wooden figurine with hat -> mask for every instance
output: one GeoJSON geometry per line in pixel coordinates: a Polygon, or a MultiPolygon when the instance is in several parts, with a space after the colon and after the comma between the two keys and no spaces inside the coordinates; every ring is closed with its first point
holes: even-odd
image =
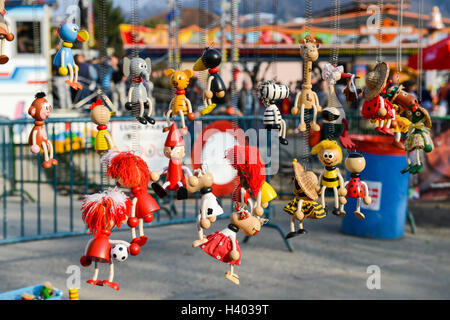
{"type": "Polygon", "coordinates": [[[5,64],[9,61],[9,57],[4,54],[4,50],[5,40],[9,42],[13,41],[14,39],[14,35],[15,34],[11,33],[10,27],[6,19],[5,18],[6,13],[5,6],[5,0],[0,0],[0,64],[5,64]]]}
{"type": "Polygon", "coordinates": [[[319,45],[316,40],[310,36],[303,39],[303,43],[300,47],[300,55],[304,60],[303,73],[304,77],[301,91],[297,93],[294,105],[291,112],[294,116],[300,114],[300,122],[298,129],[303,132],[306,131],[307,127],[304,118],[305,109],[313,109],[313,117],[311,125],[311,129],[314,131],[320,131],[320,126],[316,123],[317,113],[321,112],[321,108],[317,94],[312,89],[311,77],[312,75],[312,63],[317,60],[319,56],[319,50],[318,52],[319,45]]]}
{"type": "Polygon", "coordinates": [[[117,149],[108,130],[108,124],[110,120],[111,116],[111,111],[103,103],[102,99],[97,99],[97,102],[92,103],[91,108],[90,117],[93,123],[97,124],[97,133],[95,139],[95,149],[98,154],[102,155],[113,149],[117,150],[117,149]]]}
{"type": "Polygon", "coordinates": [[[195,71],[201,71],[208,70],[209,74],[207,80],[206,88],[203,94],[203,102],[204,108],[200,111],[201,115],[206,115],[213,111],[217,104],[225,102],[224,98],[225,98],[226,89],[225,84],[221,77],[219,73],[219,66],[221,62],[222,58],[221,53],[217,49],[208,47],[203,51],[202,55],[195,63],[193,69],[195,71]]]}
{"type": "MultiPolygon", "coordinates": [[[[371,197],[370,197],[367,183],[366,183],[360,179],[360,173],[365,169],[366,163],[365,158],[360,154],[355,152],[351,152],[345,161],[345,165],[346,169],[350,172],[351,176],[350,180],[345,182],[345,185],[347,192],[346,198],[357,198],[356,210],[353,214],[359,219],[364,219],[365,215],[361,213],[360,206],[361,198],[366,205],[369,205],[372,201],[371,197]]],[[[341,204],[341,211],[345,216],[344,206],[345,205],[341,204]]]]}
{"type": "Polygon", "coordinates": [[[342,146],[347,149],[355,147],[351,139],[348,135],[348,122],[345,116],[345,112],[343,107],[338,98],[335,92],[335,83],[341,79],[353,79],[354,75],[348,73],[344,73],[343,66],[334,66],[327,62],[322,69],[322,77],[328,84],[329,88],[328,101],[328,105],[322,110],[322,114],[323,122],[332,125],[339,125],[343,124],[344,127],[342,132],[339,137],[342,146]]]}
{"type": "Polygon", "coordinates": [[[382,95],[386,93],[387,82],[389,75],[389,66],[384,62],[379,62],[375,67],[373,71],[369,72],[366,78],[366,85],[364,88],[362,93],[364,101],[361,112],[364,119],[369,119],[377,124],[376,130],[381,133],[385,134],[394,135],[392,129],[390,129],[392,120],[395,120],[395,110],[392,104],[389,100],[385,100],[382,95]]]}
{"type": "Polygon", "coordinates": [[[169,78],[170,85],[176,90],[176,95],[171,101],[169,105],[169,110],[165,113],[167,125],[163,130],[163,132],[169,131],[171,129],[171,125],[170,118],[173,116],[179,115],[181,119],[182,126],[180,130],[183,135],[187,133],[187,129],[184,116],[187,115],[188,120],[192,121],[195,120],[195,115],[192,110],[192,106],[190,101],[185,94],[185,90],[189,84],[189,80],[193,75],[193,71],[189,69],[183,70],[166,69],[164,72],[165,76],[169,78]]]}
{"type": "Polygon", "coordinates": [[[249,210],[255,215],[262,216],[264,212],[264,208],[268,207],[269,202],[277,197],[275,190],[266,181],[265,166],[259,153],[257,147],[245,145],[246,146],[236,146],[226,151],[226,158],[233,168],[236,170],[239,177],[239,183],[233,192],[232,197],[233,200],[241,203],[241,205],[248,205],[249,210]]]}
{"type": "Polygon", "coordinates": [[[401,141],[401,137],[402,133],[406,134],[411,124],[407,117],[402,116],[408,109],[408,107],[418,104],[418,101],[416,97],[404,91],[402,85],[392,87],[386,92],[385,98],[390,101],[393,105],[395,110],[395,119],[396,120],[392,121],[391,127],[394,133],[394,140],[392,144],[396,147],[403,150],[405,149],[404,145],[401,141]]]}
{"type": "Polygon", "coordinates": [[[325,217],[326,213],[322,205],[317,202],[318,198],[318,192],[320,189],[317,176],[311,171],[306,171],[295,158],[292,163],[294,174],[293,180],[294,188],[294,194],[295,198],[286,205],[283,210],[292,216],[290,227],[290,231],[285,238],[288,239],[305,233],[308,231],[303,228],[303,222],[305,218],[314,219],[321,219],[325,217]],[[299,229],[295,232],[295,221],[297,220],[299,224],[299,229]]]}
{"type": "Polygon", "coordinates": [[[200,210],[197,216],[197,224],[198,238],[192,243],[192,247],[196,247],[208,241],[204,235],[203,230],[210,229],[211,223],[215,222],[218,216],[224,213],[223,209],[213,192],[212,186],[214,182],[213,176],[207,169],[206,165],[201,165],[203,166],[199,169],[194,170],[194,175],[188,181],[187,188],[190,193],[200,191],[201,196],[200,205],[200,210]]]}
{"type": "Polygon", "coordinates": [[[35,95],[35,99],[32,103],[28,111],[29,115],[31,115],[34,119],[34,126],[29,136],[28,143],[30,146],[30,151],[35,154],[38,154],[42,148],[44,156],[44,160],[42,163],[42,168],[48,168],[58,165],[58,161],[53,158],[54,153],[53,146],[51,142],[48,138],[47,133],[45,127],[45,120],[49,117],[52,110],[52,106],[50,104],[47,100],[44,92],[40,92],[35,95]]]}
{"type": "Polygon", "coordinates": [[[325,195],[326,189],[333,189],[334,197],[334,208],[332,213],[342,218],[345,214],[345,212],[341,212],[339,204],[345,204],[346,202],[345,195],[348,193],[344,187],[344,180],[337,165],[341,163],[343,159],[342,150],[336,141],[327,139],[323,140],[312,148],[311,153],[318,156],[319,160],[325,167],[319,178],[321,186],[321,204],[327,210],[325,206],[325,195]]]}
{"type": "Polygon", "coordinates": [[[159,205],[156,201],[148,192],[148,184],[150,181],[150,172],[147,163],[140,157],[131,152],[119,152],[111,151],[101,160],[105,162],[107,169],[107,175],[116,180],[116,184],[130,189],[132,198],[131,214],[127,221],[128,225],[131,229],[132,242],[142,247],[146,244],[148,237],[144,235],[143,223],[152,223],[154,217],[154,213],[160,209],[159,205]],[[139,225],[139,238],[136,234],[136,229],[139,225]]]}
{"type": "Polygon", "coordinates": [[[432,126],[431,119],[426,109],[416,104],[413,105],[408,107],[406,114],[407,118],[411,121],[411,124],[406,135],[405,145],[406,153],[406,157],[408,165],[401,172],[402,174],[408,172],[415,174],[422,172],[424,166],[420,159],[420,149],[427,153],[431,152],[435,148],[430,134],[430,130],[432,126]],[[412,162],[410,159],[410,153],[415,151],[416,163],[412,162]]]}
{"type": "Polygon", "coordinates": [[[251,214],[247,209],[247,206],[243,206],[239,203],[235,203],[235,212],[232,213],[230,217],[230,224],[224,229],[216,232],[207,236],[207,241],[199,247],[209,255],[214,258],[225,263],[229,264],[229,271],[224,275],[227,279],[238,285],[240,284],[239,277],[234,271],[234,265],[240,265],[241,257],[241,252],[236,235],[240,230],[246,236],[254,236],[260,232],[262,226],[267,220],[251,214]]]}
{"type": "Polygon", "coordinates": [[[175,123],[172,123],[171,127],[166,139],[164,149],[164,155],[170,159],[168,167],[166,167],[160,172],[153,171],[151,174],[151,178],[154,183],[152,183],[152,187],[155,192],[160,198],[164,198],[167,194],[166,190],[177,190],[177,199],[179,200],[186,199],[188,195],[186,187],[185,173],[189,177],[193,176],[191,170],[182,164],[182,159],[185,155],[185,143],[175,123]],[[161,175],[166,175],[166,180],[162,186],[155,182],[159,180],[161,175]]]}
{"type": "Polygon", "coordinates": [[[128,218],[131,205],[130,200],[124,193],[115,188],[110,188],[102,192],[85,196],[81,209],[82,213],[82,218],[93,237],[88,243],[85,249],[84,255],[80,259],[81,266],[88,267],[94,262],[95,269],[93,277],[86,283],[99,286],[108,286],[116,290],[120,289],[118,284],[113,282],[114,276],[114,268],[113,259],[121,262],[126,261],[128,254],[137,255],[141,249],[138,245],[121,240],[110,240],[111,230],[115,227],[120,228],[122,224],[126,222],[128,218]],[[98,263],[109,263],[109,275],[108,280],[99,280],[98,277],[99,272],[98,263]]]}

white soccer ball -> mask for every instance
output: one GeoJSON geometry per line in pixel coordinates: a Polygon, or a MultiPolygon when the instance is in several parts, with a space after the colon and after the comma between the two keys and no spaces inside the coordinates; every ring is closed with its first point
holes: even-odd
{"type": "Polygon", "coordinates": [[[111,250],[111,257],[120,262],[121,262],[125,261],[128,257],[128,251],[127,246],[126,246],[122,244],[116,244],[111,250]]]}

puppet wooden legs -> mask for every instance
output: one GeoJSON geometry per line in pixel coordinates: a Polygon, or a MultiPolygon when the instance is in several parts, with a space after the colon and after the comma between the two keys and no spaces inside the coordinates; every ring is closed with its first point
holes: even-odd
{"type": "Polygon", "coordinates": [[[229,280],[238,285],[240,284],[239,277],[235,272],[234,274],[234,265],[230,264],[229,271],[225,273],[225,277],[229,280]]]}
{"type": "Polygon", "coordinates": [[[55,159],[53,159],[53,147],[51,142],[49,140],[47,143],[43,142],[42,145],[42,149],[44,150],[43,155],[44,153],[44,160],[42,163],[42,167],[45,168],[49,168],[53,165],[58,165],[58,161],[55,159]]]}
{"type": "Polygon", "coordinates": [[[413,163],[410,159],[410,153],[412,152],[408,151],[406,153],[406,158],[408,165],[400,172],[403,174],[407,172],[414,174],[422,172],[424,166],[420,159],[420,153],[419,149],[415,149],[414,152],[415,152],[416,160],[416,164],[413,163]]]}
{"type": "Polygon", "coordinates": [[[98,263],[96,260],[94,263],[94,274],[92,278],[86,282],[93,285],[103,286],[103,282],[100,280],[98,280],[98,276],[99,272],[98,263]]]}
{"type": "Polygon", "coordinates": [[[113,282],[114,274],[114,266],[112,261],[111,260],[109,267],[110,267],[109,274],[109,279],[107,280],[103,280],[103,285],[109,286],[110,287],[116,290],[119,290],[120,288],[118,284],[113,282]]]}
{"type": "MultiPolygon", "coordinates": [[[[302,132],[306,131],[307,128],[306,125],[304,118],[305,108],[305,104],[302,104],[300,108],[300,123],[298,127],[298,130],[302,132]]],[[[313,113],[313,118],[311,124],[311,129],[314,131],[320,131],[320,127],[317,123],[317,116],[318,110],[316,105],[312,105],[313,113]]]]}
{"type": "Polygon", "coordinates": [[[192,247],[197,247],[207,242],[208,241],[206,237],[203,232],[203,229],[201,225],[201,214],[199,214],[197,218],[198,239],[194,241],[193,240],[192,247]]]}
{"type": "Polygon", "coordinates": [[[4,53],[5,38],[4,40],[4,38],[0,40],[0,64],[5,64],[9,61],[9,57],[8,57],[2,53],[4,53]]]}
{"type": "MultiPolygon", "coordinates": [[[[346,198],[343,196],[339,196],[338,188],[337,187],[333,187],[334,199],[334,208],[332,212],[335,215],[340,217],[344,217],[346,213],[345,212],[342,205],[346,204],[346,198]]],[[[327,209],[325,203],[325,192],[327,188],[326,186],[322,186],[321,190],[320,191],[321,199],[321,203],[325,210],[327,211],[327,209]]]]}
{"type": "Polygon", "coordinates": [[[66,80],[66,83],[73,88],[73,89],[78,90],[83,88],[81,84],[79,83],[78,82],[78,67],[75,63],[73,66],[70,64],[69,65],[68,63],[67,68],[69,72],[69,80],[66,80]]]}

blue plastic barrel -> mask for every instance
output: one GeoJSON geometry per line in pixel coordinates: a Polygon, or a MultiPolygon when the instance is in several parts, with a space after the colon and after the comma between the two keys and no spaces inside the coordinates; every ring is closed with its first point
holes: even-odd
{"type": "MultiPolygon", "coordinates": [[[[366,207],[361,199],[361,212],[365,215],[365,219],[361,220],[355,217],[353,213],[356,208],[356,199],[352,198],[347,198],[348,202],[345,206],[346,215],[343,220],[342,227],[342,231],[347,234],[368,238],[395,239],[403,236],[405,228],[408,198],[409,173],[403,174],[400,171],[407,165],[406,160],[405,152],[397,148],[392,145],[393,138],[387,136],[365,135],[350,135],[356,146],[355,149],[365,157],[366,161],[366,168],[361,174],[361,180],[369,184],[369,193],[372,198],[372,204],[366,207]]],[[[350,178],[348,174],[346,181],[350,178]]]]}

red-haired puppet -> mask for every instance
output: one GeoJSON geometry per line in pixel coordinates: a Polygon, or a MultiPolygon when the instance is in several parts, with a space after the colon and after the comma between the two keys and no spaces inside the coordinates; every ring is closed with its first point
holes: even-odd
{"type": "Polygon", "coordinates": [[[183,166],[182,159],[185,155],[185,146],[184,141],[175,123],[172,123],[170,130],[165,142],[164,153],[165,156],[170,159],[168,167],[166,167],[160,172],[155,171],[151,173],[151,178],[154,183],[152,184],[152,188],[158,196],[162,198],[166,196],[167,194],[166,190],[177,190],[177,199],[179,200],[186,199],[188,195],[186,187],[185,173],[193,181],[197,181],[196,177],[194,177],[189,167],[183,166]],[[162,186],[155,182],[159,180],[160,176],[166,174],[166,181],[162,186]]]}
{"type": "Polygon", "coordinates": [[[133,198],[131,215],[128,220],[128,225],[131,229],[132,237],[132,242],[142,246],[147,242],[148,237],[144,235],[143,223],[149,223],[153,221],[153,213],[161,209],[156,201],[147,191],[147,186],[150,180],[150,174],[149,169],[146,163],[143,159],[131,152],[114,152],[106,155],[107,175],[116,180],[118,185],[131,189],[131,195],[133,198]],[[139,225],[140,238],[137,238],[135,228],[139,225]]]}
{"type": "Polygon", "coordinates": [[[46,99],[45,97],[45,93],[40,92],[35,95],[35,99],[29,108],[28,113],[35,119],[34,123],[34,127],[30,133],[28,142],[30,146],[30,151],[35,154],[39,154],[41,147],[44,152],[44,162],[42,162],[42,168],[49,168],[53,165],[58,165],[58,161],[55,159],[53,159],[53,146],[50,140],[48,139],[45,127],[45,121],[49,116],[52,110],[52,107],[46,99]]]}
{"type": "Polygon", "coordinates": [[[131,244],[122,240],[110,240],[111,230],[116,226],[120,228],[122,224],[127,221],[131,205],[130,199],[122,192],[114,188],[110,188],[102,192],[85,196],[81,209],[82,211],[82,218],[90,232],[95,237],[87,243],[84,255],[80,259],[81,266],[88,267],[94,262],[95,268],[93,278],[87,281],[89,284],[101,286],[106,285],[116,290],[120,289],[118,284],[113,282],[114,276],[114,267],[112,259],[113,258],[121,262],[126,260],[129,252],[132,255],[137,255],[141,248],[136,244],[131,244]],[[110,268],[108,280],[98,280],[98,263],[109,263],[110,268]],[[116,245],[112,248],[111,249],[111,245],[116,245]]]}
{"type": "Polygon", "coordinates": [[[382,95],[386,93],[387,80],[389,75],[389,66],[384,62],[378,63],[373,71],[369,72],[366,78],[366,86],[363,91],[363,97],[364,101],[361,112],[364,119],[369,119],[376,122],[377,124],[376,130],[381,133],[392,135],[394,134],[391,128],[390,130],[391,123],[395,118],[395,109],[390,101],[383,98],[382,95]]]}
{"type": "Polygon", "coordinates": [[[263,208],[267,206],[269,201],[276,197],[276,194],[272,187],[266,182],[265,166],[259,153],[257,148],[252,146],[235,146],[227,150],[226,157],[229,162],[237,171],[239,178],[239,184],[234,191],[232,196],[233,200],[241,203],[241,205],[248,203],[250,211],[257,216],[261,216],[264,212],[263,208]],[[252,198],[257,202],[253,204],[252,198]]]}

